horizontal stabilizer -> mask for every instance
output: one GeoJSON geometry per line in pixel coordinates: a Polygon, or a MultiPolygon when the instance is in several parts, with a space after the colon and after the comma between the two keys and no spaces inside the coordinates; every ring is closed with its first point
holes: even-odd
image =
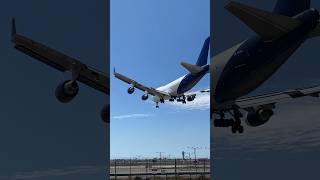
{"type": "Polygon", "coordinates": [[[299,20],[289,17],[269,12],[252,7],[240,3],[234,2],[230,2],[225,8],[241,20],[260,36],[266,40],[271,40],[276,39],[291,31],[301,24],[299,20]]]}
{"type": "Polygon", "coordinates": [[[196,74],[202,71],[203,69],[204,68],[194,65],[184,62],[181,62],[181,65],[189,71],[190,73],[195,74],[196,74]]]}

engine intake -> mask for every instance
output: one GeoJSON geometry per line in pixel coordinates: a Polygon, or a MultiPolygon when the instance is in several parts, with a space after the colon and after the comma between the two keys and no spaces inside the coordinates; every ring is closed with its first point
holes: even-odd
{"type": "Polygon", "coordinates": [[[77,82],[75,81],[67,80],[63,82],[56,88],[56,89],[55,93],[56,97],[59,101],[63,103],[67,103],[69,102],[78,94],[79,90],[79,86],[77,82]]]}
{"type": "Polygon", "coordinates": [[[141,96],[142,100],[144,100],[144,101],[148,99],[149,95],[148,94],[144,94],[143,96],[142,94],[142,98],[141,96]]]}
{"type": "Polygon", "coordinates": [[[127,91],[129,94],[133,94],[135,90],[135,88],[133,87],[130,87],[130,89],[129,87],[127,91]]]}
{"type": "Polygon", "coordinates": [[[269,120],[274,114],[274,112],[270,109],[260,109],[256,111],[249,112],[247,116],[247,120],[246,123],[250,126],[255,127],[260,126],[264,124],[269,121],[269,120]]]}
{"type": "Polygon", "coordinates": [[[193,96],[188,96],[187,99],[187,101],[191,102],[192,101],[196,98],[193,96]]]}

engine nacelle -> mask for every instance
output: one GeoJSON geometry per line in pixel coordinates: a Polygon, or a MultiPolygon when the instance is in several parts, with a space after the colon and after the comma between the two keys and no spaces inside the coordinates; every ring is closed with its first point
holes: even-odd
{"type": "Polygon", "coordinates": [[[141,97],[143,101],[147,100],[149,96],[148,94],[143,94],[145,95],[141,95],[143,96],[141,97]]]}
{"type": "Polygon", "coordinates": [[[250,126],[255,127],[260,126],[264,124],[269,121],[269,120],[274,114],[274,112],[270,109],[258,109],[257,111],[253,111],[248,113],[246,123],[250,126]]]}
{"type": "Polygon", "coordinates": [[[127,91],[129,94],[133,94],[135,90],[135,88],[133,87],[130,87],[130,89],[129,87],[127,91]]]}
{"type": "Polygon", "coordinates": [[[75,81],[67,80],[63,82],[56,88],[56,89],[55,93],[56,97],[59,101],[63,103],[67,103],[69,102],[78,94],[79,90],[79,86],[77,82],[75,81]]]}
{"type": "Polygon", "coordinates": [[[191,102],[192,101],[196,98],[193,96],[188,96],[187,99],[187,101],[191,102]]]}
{"type": "Polygon", "coordinates": [[[102,120],[106,123],[110,123],[110,105],[105,105],[101,111],[101,116],[102,120]]]}

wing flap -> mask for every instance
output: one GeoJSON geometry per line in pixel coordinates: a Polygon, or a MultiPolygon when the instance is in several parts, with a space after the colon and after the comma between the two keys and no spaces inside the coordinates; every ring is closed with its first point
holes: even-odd
{"type": "Polygon", "coordinates": [[[239,3],[235,2],[230,2],[225,8],[241,20],[254,31],[263,38],[267,40],[277,39],[278,38],[291,31],[301,24],[299,20],[291,18],[286,16],[273,13],[262,10],[239,3]]]}

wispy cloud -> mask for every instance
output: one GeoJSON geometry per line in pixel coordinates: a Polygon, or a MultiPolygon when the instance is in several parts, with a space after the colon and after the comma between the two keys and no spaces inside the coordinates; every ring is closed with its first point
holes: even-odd
{"type": "Polygon", "coordinates": [[[92,166],[90,165],[84,165],[82,166],[77,166],[71,167],[50,169],[44,170],[38,170],[22,172],[17,172],[11,175],[7,176],[0,176],[0,179],[12,179],[16,180],[23,179],[41,179],[47,177],[56,177],[60,176],[77,175],[91,174],[102,173],[106,173],[106,167],[101,165],[92,166]]]}
{"type": "Polygon", "coordinates": [[[167,103],[169,104],[173,106],[173,107],[177,107],[182,109],[195,110],[206,110],[210,109],[210,95],[209,93],[205,93],[201,94],[199,92],[193,102],[188,102],[185,104],[180,103],[182,102],[177,102],[167,103]]]}
{"type": "Polygon", "coordinates": [[[153,114],[127,114],[125,115],[117,115],[112,117],[112,119],[124,119],[139,118],[145,118],[153,116],[153,114]]]}

